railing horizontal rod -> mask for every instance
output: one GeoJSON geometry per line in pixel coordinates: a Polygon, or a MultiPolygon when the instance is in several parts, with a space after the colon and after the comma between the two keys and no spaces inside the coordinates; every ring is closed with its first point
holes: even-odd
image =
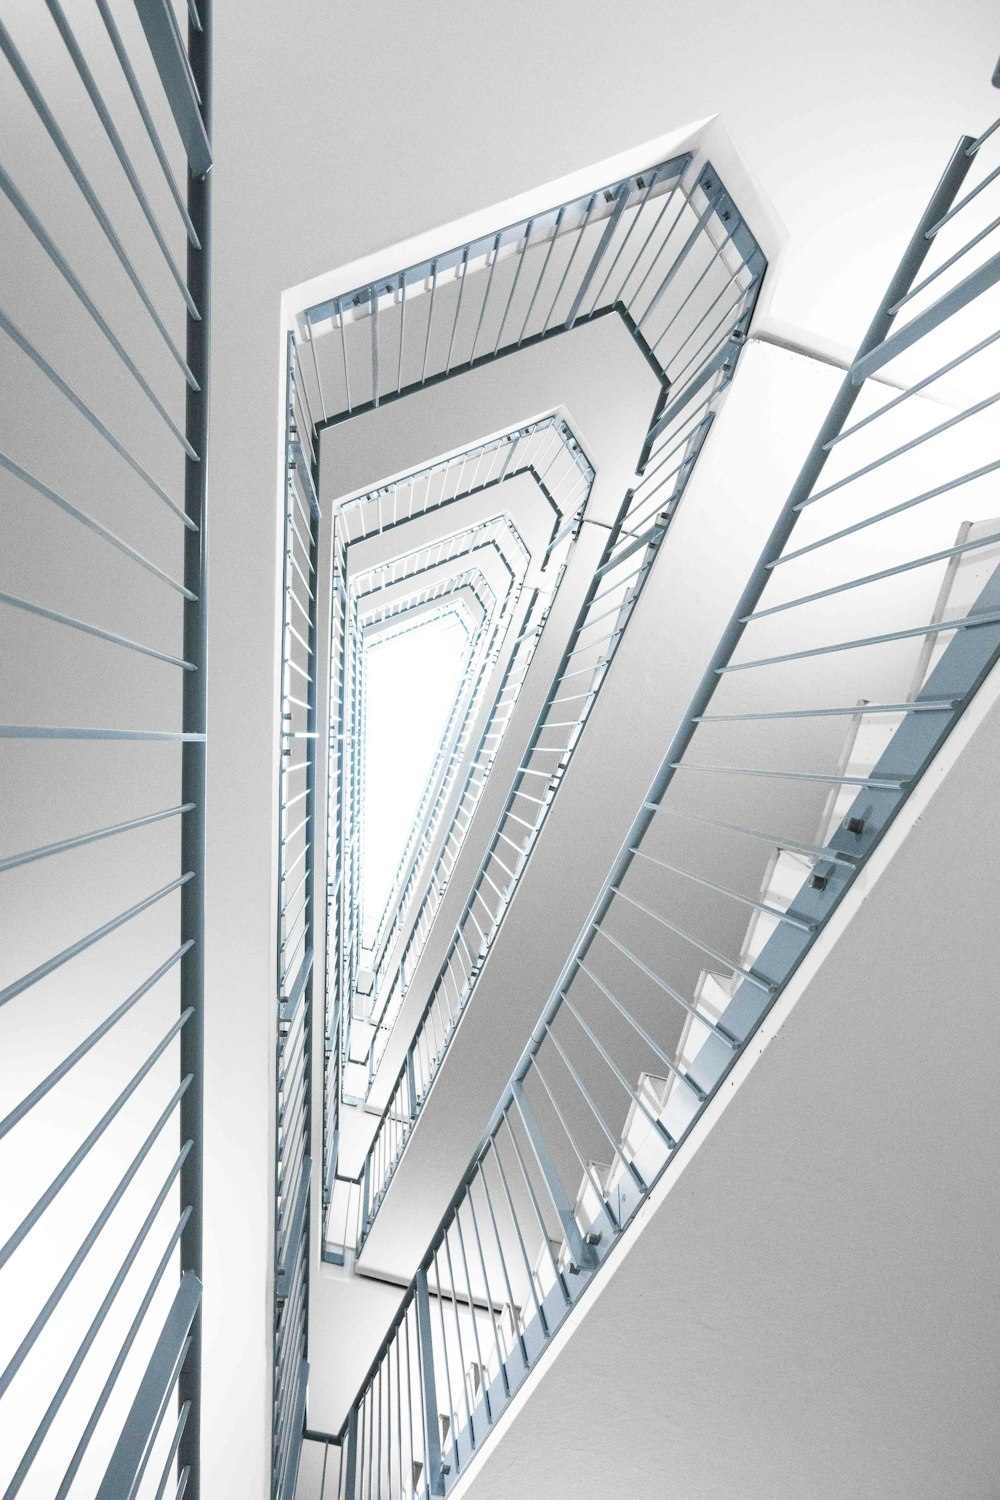
{"type": "Polygon", "coordinates": [[[193,804],[187,803],[151,814],[36,848],[0,859],[0,873],[55,855],[96,842],[115,835],[147,826],[185,813],[193,809],[193,804]]]}
{"type": "Polygon", "coordinates": [[[661,1063],[668,1068],[669,1072],[692,1091],[701,1103],[707,1097],[696,1082],[691,1078],[662,1050],[649,1033],[586,964],[582,959],[577,959],[577,966],[585,974],[653,1052],[661,1063]]]}
{"type": "Polygon", "coordinates": [[[859,532],[886,519],[891,518],[909,509],[949,493],[966,484],[974,482],[1000,469],[1000,458],[896,504],[804,546],[772,558],[767,565],[768,569],[774,569],[787,564],[801,557],[859,532]]]}
{"type": "Polygon", "coordinates": [[[0,327],[52,384],[123,460],[153,493],[164,502],[173,513],[178,516],[189,529],[196,529],[196,525],[123,443],[59,373],[2,309],[0,309],[0,327]]]}
{"type": "Polygon", "coordinates": [[[673,764],[673,769],[703,773],[793,780],[841,785],[852,785],[897,791],[907,784],[909,778],[895,779],[845,775],[833,775],[782,771],[776,770],[704,764],[685,761],[673,764]]]}
{"type": "Polygon", "coordinates": [[[611,887],[614,894],[645,914],[683,940],[716,961],[722,963],[724,967],[766,993],[771,993],[775,985],[754,972],[739,965],[711,946],[704,943],[693,935],[636,899],[630,896],[618,886],[611,887]]]}
{"type": "Polygon", "coordinates": [[[68,1180],[128,1101],[187,1021],[192,1013],[190,1008],[181,1014],[80,1145],[36,1201],[33,1207],[12,1233],[0,1251],[0,1269],[6,1264],[68,1180]]]}
{"type": "Polygon", "coordinates": [[[197,461],[198,454],[115,333],[41,222],[4,168],[0,164],[0,188],[6,195],[26,225],[105,338],[133,379],[190,458],[197,461]]]}
{"type": "Polygon", "coordinates": [[[195,664],[103,628],[9,593],[0,591],[0,604],[27,612],[49,621],[153,658],[186,671],[196,671],[195,664]]]}
{"type": "Polygon", "coordinates": [[[0,453],[0,465],[78,522],[83,525],[186,598],[192,601],[196,600],[196,595],[98,521],[63,497],[6,454],[0,453]]]}
{"type": "Polygon", "coordinates": [[[771,844],[781,849],[786,849],[805,854],[818,861],[828,861],[854,868],[857,863],[856,858],[825,846],[819,846],[788,838],[784,835],[761,831],[673,808],[660,803],[645,804],[653,813],[666,815],[745,835],[771,844]]]}
{"type": "MultiPolygon", "coordinates": [[[[739,1043],[713,1021],[658,975],[624,944],[610,935],[603,927],[595,923],[593,927],[594,933],[601,936],[632,963],[677,1004],[709,1031],[720,1038],[728,1047],[735,1049],[739,1043]]],[[[578,955],[574,960],[574,967],[581,965],[578,955]]]]}
{"type": "Polygon", "coordinates": [[[154,973],[137,988],[93,1031],[56,1066],[0,1123],[0,1139],[4,1138],[9,1132],[72,1068],[123,1016],[127,1014],[184,955],[192,946],[191,939],[175,951],[154,973]]]}
{"type": "Polygon", "coordinates": [[[820,591],[754,612],[745,618],[745,623],[809,604],[831,596],[889,578],[984,547],[1000,544],[1000,532],[998,532],[919,557],[873,573],[852,579],[820,591]]]}
{"type": "Polygon", "coordinates": [[[0,1005],[6,1003],[55,970],[169,894],[179,889],[194,877],[190,871],[178,878],[101,926],[0,991],[0,1005]]]}
{"type": "Polygon", "coordinates": [[[757,721],[823,717],[852,717],[871,714],[907,714],[923,712],[939,712],[953,710],[957,699],[941,700],[915,700],[903,703],[878,704],[862,703],[846,706],[813,709],[781,710],[740,714],[708,714],[697,716],[696,722],[703,723],[757,721]]]}
{"type": "MultiPolygon", "coordinates": [[[[837,480],[824,488],[809,494],[797,502],[796,509],[800,511],[842,489],[857,480],[863,478],[939,436],[996,405],[1000,400],[1000,392],[995,392],[924,432],[837,480]]],[[[997,259],[1000,269],[1000,255],[997,259]]]]}
{"type": "MultiPolygon", "coordinates": [[[[931,239],[987,187],[1000,176],[1000,166],[997,166],[981,180],[962,198],[956,203],[935,223],[925,230],[925,238],[931,239]]],[[[973,154],[976,143],[972,141],[966,149],[966,154],[973,154]]]]}
{"type": "MultiPolygon", "coordinates": [[[[176,1090],[119,1181],[17,1348],[0,1375],[0,1399],[4,1395],[47,1322],[70,1286],[75,1276],[149,1154],[190,1083],[190,1074],[176,1090]]],[[[144,1231],[148,1231],[192,1144],[189,1140],[185,1143],[155,1201],[153,1210],[145,1222],[144,1231]]]]}
{"type": "Polygon", "coordinates": [[[638,857],[744,905],[751,907],[803,931],[809,932],[814,930],[816,924],[793,916],[788,913],[759,900],[744,895],[645,852],[636,846],[631,852],[638,857]]]}
{"type": "Polygon", "coordinates": [[[975,614],[949,621],[939,621],[899,630],[779,655],[772,657],[728,664],[716,669],[719,675],[773,665],[795,660],[811,659],[819,656],[952,631],[957,631],[997,623],[1000,619],[1000,611],[985,611],[981,614],[975,614]]]}
{"type": "Polygon", "coordinates": [[[83,170],[14,43],[5,25],[0,20],[0,46],[58,152],[80,191],[173,358],[183,373],[188,386],[195,391],[200,388],[189,365],[181,354],[156,308],[83,170]]]}
{"type": "Polygon", "coordinates": [[[854,423],[845,427],[826,442],[824,448],[828,451],[910,399],[919,394],[945,375],[952,372],[1000,339],[1000,330],[997,330],[951,359],[921,379],[909,385],[889,400],[854,423]]]}

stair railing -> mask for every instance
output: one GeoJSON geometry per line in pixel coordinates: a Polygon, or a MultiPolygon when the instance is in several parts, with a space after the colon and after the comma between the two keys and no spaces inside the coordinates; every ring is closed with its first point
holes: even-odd
{"type": "Polygon", "coordinates": [[[186,38],[164,0],[87,11],[49,0],[10,8],[0,28],[7,129],[0,180],[5,201],[3,347],[6,374],[1,465],[10,503],[3,544],[3,723],[0,730],[4,798],[2,1032],[0,1295],[0,1493],[122,1497],[145,1485],[196,1498],[200,1492],[206,656],[206,462],[209,323],[211,20],[209,0],[191,0],[186,38]]]}
{"type": "Polygon", "coordinates": [[[1000,167],[985,168],[984,146],[1000,144],[1000,120],[978,138],[962,137],[911,239],[704,675],[485,1133],[436,1231],[339,1435],[316,1435],[332,1477],[323,1495],[417,1497],[445,1494],[464,1473],[524,1380],[684,1144],[1000,656],[1000,535],[995,478],[1000,469],[996,351],[1000,342],[1000,253],[992,252],[1000,167]]]}

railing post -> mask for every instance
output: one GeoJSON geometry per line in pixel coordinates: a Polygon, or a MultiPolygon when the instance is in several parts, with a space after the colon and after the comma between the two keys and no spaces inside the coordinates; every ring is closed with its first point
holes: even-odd
{"type": "MultiPolygon", "coordinates": [[[[361,1232],[359,1239],[367,1234],[369,1217],[370,1195],[370,1175],[371,1157],[369,1152],[365,1159],[363,1174],[361,1232]]],[[[355,1244],[355,1254],[359,1245],[355,1244]]]]}
{"type": "Polygon", "coordinates": [[[344,1500],[354,1500],[356,1490],[358,1409],[356,1405],[351,1408],[348,1419],[344,1477],[344,1500]]]}
{"type": "Polygon", "coordinates": [[[413,1050],[412,1046],[407,1050],[405,1063],[410,1115],[412,1120],[416,1115],[417,1102],[413,1050]]]}
{"type": "Polygon", "coordinates": [[[593,1247],[585,1241],[540,1127],[520,1082],[512,1084],[512,1093],[534,1155],[561,1224],[572,1264],[576,1268],[592,1268],[596,1262],[596,1253],[593,1247]]]}
{"type": "Polygon", "coordinates": [[[439,1428],[439,1411],[436,1390],[427,1277],[425,1270],[419,1270],[415,1277],[415,1297],[423,1408],[425,1468],[429,1493],[440,1497],[445,1491],[439,1428]]]}
{"type": "MultiPolygon", "coordinates": [[[[183,675],[183,730],[194,735],[207,733],[208,585],[208,410],[211,307],[211,194],[207,140],[211,128],[212,2],[202,5],[201,26],[188,25],[188,47],[191,75],[203,99],[200,112],[186,95],[187,79],[166,92],[172,111],[186,110],[189,128],[182,128],[192,167],[187,196],[188,212],[202,246],[188,245],[186,282],[202,316],[187,319],[186,356],[199,384],[186,392],[185,433],[200,459],[185,462],[185,513],[194,526],[184,533],[184,584],[191,592],[184,610],[183,653],[198,669],[183,675]],[[192,153],[192,140],[202,144],[192,153]]],[[[193,807],[181,822],[181,869],[195,873],[180,892],[181,936],[195,940],[180,962],[180,1006],[193,1012],[180,1037],[180,1075],[192,1079],[179,1105],[181,1137],[194,1143],[180,1172],[180,1203],[191,1207],[180,1241],[180,1270],[203,1277],[203,1208],[205,911],[207,741],[192,739],[182,745],[181,798],[193,807]]],[[[199,1304],[190,1329],[191,1347],[177,1380],[178,1401],[189,1410],[178,1446],[178,1469],[187,1473],[188,1500],[201,1500],[201,1420],[202,1317],[199,1304]]],[[[158,71],[165,66],[154,37],[147,32],[158,71]]],[[[143,26],[156,6],[138,7],[143,26]]]]}

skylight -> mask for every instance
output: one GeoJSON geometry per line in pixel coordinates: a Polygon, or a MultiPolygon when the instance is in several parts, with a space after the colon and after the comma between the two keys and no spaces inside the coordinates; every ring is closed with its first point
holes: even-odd
{"type": "Polygon", "coordinates": [[[362,866],[362,897],[363,943],[371,945],[454,702],[465,666],[468,643],[467,627],[453,610],[366,648],[365,735],[362,866]]]}

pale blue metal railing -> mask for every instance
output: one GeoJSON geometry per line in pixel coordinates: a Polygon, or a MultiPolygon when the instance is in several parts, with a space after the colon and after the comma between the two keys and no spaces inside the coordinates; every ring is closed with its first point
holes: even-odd
{"type": "MultiPolygon", "coordinates": [[[[731,376],[738,341],[729,337],[724,346],[731,351],[726,361],[710,360],[673,402],[658,407],[651,429],[656,435],[647,446],[646,467],[620,509],[497,823],[485,857],[400,1069],[364,1162],[343,1195],[344,1244],[357,1253],[362,1245],[464,1012],[595,703],[710,428],[719,399],[731,376]]],[[[756,284],[750,283],[738,308],[741,325],[751,307],[756,284]]],[[[405,949],[403,963],[412,963],[415,956],[405,949]]]]}
{"type": "MultiPolygon", "coordinates": [[[[432,574],[441,560],[441,543],[404,559],[402,577],[418,588],[416,596],[404,590],[394,605],[372,604],[369,617],[358,606],[367,591],[377,602],[385,597],[376,576],[361,575],[346,604],[354,623],[354,639],[361,640],[373,622],[402,616],[416,606],[469,591],[479,600],[483,619],[470,643],[466,672],[443,738],[438,773],[442,793],[430,815],[438,813],[464,748],[520,592],[527,555],[517,533],[506,518],[496,518],[459,533],[443,545],[458,561],[486,552],[502,560],[509,579],[505,595],[499,600],[476,567],[468,568],[439,582],[421,583],[422,563],[431,560],[432,574]],[[503,554],[510,548],[517,572],[503,554]]],[[[363,804],[359,773],[343,775],[343,761],[331,759],[331,775],[344,779],[342,791],[355,797],[358,821],[355,825],[349,859],[355,889],[345,900],[342,882],[335,881],[329,898],[336,909],[327,929],[339,943],[339,964],[328,944],[328,970],[337,965],[336,987],[328,998],[325,1051],[328,1071],[335,1071],[340,1092],[325,1087],[325,1127],[324,1204],[328,1209],[336,1167],[341,1095],[349,1097],[342,1080],[352,1075],[350,1050],[353,1000],[360,959],[359,906],[357,894],[358,848],[361,842],[360,813],[363,804]]],[[[332,865],[338,869],[343,856],[339,844],[331,844],[332,865]]],[[[343,656],[335,670],[339,679],[353,670],[343,656]]],[[[355,668],[356,693],[363,699],[364,674],[355,668]]],[[[335,838],[346,821],[340,812],[331,832],[335,838]]],[[[352,737],[350,750],[364,741],[360,733],[352,737]]]]}
{"type": "MultiPolygon", "coordinates": [[[[564,662],[559,678],[591,673],[581,692],[550,695],[549,709],[559,709],[558,730],[569,730],[562,745],[540,739],[558,723],[541,724],[512,794],[511,827],[500,831],[463,922],[475,936],[474,949],[461,929],[396,1083],[373,1146],[343,1210],[345,1244],[360,1244],[459,1019],[618,641],[618,608],[623,629],[712,420],[719,393],[731,378],[764,270],[764,256],[711,165],[691,176],[691,159],[684,156],[309,311],[305,319],[322,427],[597,317],[618,314],[662,383],[631,493],[602,563],[604,590],[591,589],[592,609],[577,620],[577,663],[564,662]],[[515,845],[515,870],[502,872],[501,838],[509,840],[515,822],[529,834],[515,845]],[[608,620],[602,635],[588,638],[583,632],[608,620]],[[529,778],[541,779],[539,796],[528,790],[529,778]],[[418,307],[423,310],[417,339],[412,334],[418,307]]],[[[403,996],[398,981],[392,997],[394,1014],[403,996]]],[[[380,1048],[390,1028],[380,1030],[380,1048]]]]}
{"type": "Polygon", "coordinates": [[[756,242],[713,168],[708,164],[691,180],[692,157],[684,155],[603,187],[307,309],[304,318],[322,426],[331,425],[612,312],[621,317],[657,373],[676,389],[725,348],[749,284],[763,274],[764,261],[756,242]]]}
{"type": "MultiPolygon", "coordinates": [[[[553,509],[555,523],[546,556],[574,527],[575,520],[585,500],[594,475],[565,421],[552,417],[470,450],[455,459],[438,463],[408,478],[407,485],[411,506],[414,488],[424,478],[429,489],[421,513],[448,505],[524,474],[532,476],[553,509]],[[437,474],[442,475],[440,496],[431,504],[430,486],[437,487],[437,474]],[[454,492],[444,497],[453,479],[454,492]],[[466,484],[465,470],[471,470],[466,484]]],[[[387,930],[392,912],[392,930],[397,934],[403,923],[408,896],[417,884],[417,870],[405,851],[380,921],[373,965],[377,987],[382,980],[390,939],[387,930]]],[[[398,482],[378,495],[381,500],[392,494],[394,511],[400,487],[398,482]]]]}
{"type": "Polygon", "coordinates": [[[273,1500],[285,1500],[295,1492],[307,1380],[308,1242],[311,1202],[311,1113],[316,904],[317,823],[318,563],[320,512],[315,480],[317,466],[310,435],[313,425],[298,371],[298,350],[290,333],[286,345],[285,453],[281,638],[281,718],[279,730],[278,879],[276,1003],[277,1016],[274,1267],[272,1481],[273,1500]]]}
{"type": "MultiPolygon", "coordinates": [[[[359,698],[340,690],[352,671],[345,657],[345,632],[360,636],[360,619],[344,585],[348,545],[385,532],[429,511],[440,511],[471,496],[488,496],[505,482],[526,475],[534,479],[553,514],[551,538],[546,551],[546,568],[561,576],[562,560],[578,527],[578,517],[594,475],[567,423],[552,415],[417,471],[345,504],[333,535],[334,607],[331,616],[331,734],[329,754],[328,841],[330,870],[341,872],[345,858],[341,827],[352,827],[348,861],[360,845],[360,777],[345,768],[345,751],[362,742],[358,732],[346,729],[347,715],[359,698]],[[355,799],[351,810],[343,808],[343,797],[355,799]]],[[[326,1068],[324,1096],[324,1225],[333,1195],[339,1136],[339,1110],[348,1044],[349,1012],[344,1012],[342,996],[351,994],[360,956],[358,902],[344,898],[344,883],[338,872],[328,883],[326,1068]]],[[[511,655],[441,850],[454,862],[492,762],[530,661],[538,635],[524,625],[511,655]]],[[[452,780],[441,776],[434,805],[398,901],[395,918],[383,941],[383,959],[375,961],[372,1005],[377,1037],[395,1018],[384,1013],[394,994],[383,982],[385,958],[400,935],[406,910],[418,888],[420,868],[434,847],[435,822],[447,805],[452,780]]],[[[430,602],[466,587],[467,569],[425,591],[430,602]]],[[[504,634],[494,630],[494,642],[478,673],[484,684],[504,634]]],[[[541,617],[551,594],[535,591],[525,620],[541,601],[541,617]]],[[[460,744],[464,745],[475,716],[467,713],[460,744]]],[[[440,857],[431,878],[443,889],[440,857]]],[[[444,740],[458,749],[454,735],[445,734],[444,740]]],[[[452,548],[460,562],[465,549],[452,548]]],[[[355,1067],[350,1093],[357,1089],[355,1067]]],[[[507,600],[504,619],[514,601],[507,600]]],[[[373,1073],[365,1070],[368,1087],[373,1073]]]]}
{"type": "Polygon", "coordinates": [[[411,873],[401,895],[391,927],[385,937],[381,959],[374,968],[373,991],[380,998],[375,1015],[377,1029],[372,1041],[370,1073],[372,1081],[408,986],[408,979],[425,945],[471,823],[535,650],[550,607],[551,593],[535,590],[468,771],[462,795],[457,804],[416,913],[410,918],[410,905],[417,888],[416,869],[411,873]],[[406,930],[409,934],[401,956],[397,957],[394,948],[406,930]]]}
{"type": "MultiPolygon", "coordinates": [[[[377,920],[373,946],[380,948],[390,912],[399,902],[401,889],[412,879],[418,879],[421,856],[426,852],[428,840],[423,836],[428,832],[427,815],[429,807],[439,808],[443,784],[440,775],[441,769],[450,759],[452,763],[459,748],[450,735],[451,719],[435,757],[435,763],[423,793],[381,915],[377,920]]],[[[510,534],[509,548],[519,557],[518,570],[522,577],[530,561],[529,555],[521,539],[508,520],[498,518],[489,524],[495,536],[505,531],[510,534]]],[[[459,558],[466,549],[474,552],[481,548],[486,532],[481,530],[476,540],[472,541],[473,533],[458,532],[447,550],[459,558]]],[[[502,619],[505,625],[520,595],[522,584],[511,575],[511,587],[505,592],[502,619]]],[[[436,546],[431,553],[432,567],[447,557],[438,558],[436,546]]],[[[508,545],[500,549],[506,560],[509,556],[508,545]]],[[[498,649],[501,639],[494,630],[494,639],[498,649]]],[[[379,618],[376,612],[370,619],[379,618]]]]}
{"type": "Polygon", "coordinates": [[[0,1111],[0,1296],[0,1490],[5,1495],[198,1495],[200,1438],[205,727],[205,554],[209,259],[210,4],[192,4],[186,42],[165,0],[113,7],[99,0],[93,27],[56,0],[44,0],[0,21],[7,119],[0,179],[5,217],[3,341],[7,373],[2,464],[12,515],[5,532],[2,754],[6,851],[0,859],[6,930],[0,992],[4,1062],[0,1111]],[[109,155],[97,166],[92,142],[109,155]]]}
{"type": "MultiPolygon", "coordinates": [[[[449,598],[457,600],[468,594],[479,610],[479,620],[468,645],[462,691],[453,708],[445,738],[452,753],[461,727],[455,721],[460,709],[470,712],[471,698],[504,626],[508,603],[499,599],[477,566],[436,577],[432,568],[427,583],[422,580],[429,570],[418,566],[409,583],[391,604],[385,604],[376,574],[366,595],[374,602],[362,609],[365,592],[350,591],[346,604],[349,628],[344,637],[337,672],[354,683],[349,705],[357,726],[344,741],[343,763],[337,769],[343,781],[343,793],[353,805],[343,822],[353,830],[347,850],[331,844],[330,864],[337,869],[346,860],[348,881],[336,881],[329,899],[339,907],[334,924],[341,929],[338,989],[352,1000],[338,1022],[341,1065],[347,1062],[353,1013],[353,1002],[362,956],[360,883],[361,851],[363,847],[364,761],[359,751],[364,742],[365,671],[363,643],[369,630],[449,598]]],[[[483,550],[499,557],[503,535],[487,525],[475,534],[483,550]]],[[[334,1032],[329,1031],[327,1045],[333,1046],[334,1032]]],[[[456,539],[456,554],[461,561],[463,554],[456,539]]],[[[419,556],[410,560],[416,567],[421,561],[419,556]]]]}
{"type": "MultiPolygon", "coordinates": [[[[545,573],[561,577],[561,568],[552,566],[554,553],[561,559],[578,530],[580,514],[593,480],[593,472],[565,421],[553,417],[514,432],[435,467],[446,475],[457,468],[449,504],[526,475],[532,478],[553,510],[553,527],[544,558],[545,573]],[[466,488],[463,474],[474,456],[476,461],[466,488]]],[[[467,777],[464,792],[423,897],[419,913],[412,923],[408,919],[409,907],[418,887],[423,890],[421,859],[429,853],[430,839],[425,836],[416,860],[402,860],[396,886],[403,885],[395,900],[390,896],[373,957],[373,989],[379,1011],[388,1001],[386,978],[396,961],[395,948],[404,930],[419,926],[425,933],[430,923],[429,906],[439,899],[447,878],[442,863],[453,866],[485,781],[488,765],[495,755],[537,642],[539,625],[528,622],[543,620],[551,593],[547,588],[543,595],[536,591],[527,611],[467,777]],[[390,908],[393,912],[391,924],[387,919],[390,908]]],[[[391,1029],[392,1019],[381,1022],[377,1041],[391,1029]]],[[[406,958],[416,961],[410,941],[406,958]]],[[[397,1001],[402,999],[401,985],[395,986],[397,1001]]]]}
{"type": "MultiPolygon", "coordinates": [[[[480,604],[481,620],[468,642],[465,668],[404,853],[405,862],[421,831],[434,833],[443,798],[447,794],[521,589],[529,557],[517,532],[505,517],[496,517],[455,533],[442,542],[393,559],[389,564],[360,575],[351,585],[352,628],[346,641],[349,658],[357,658],[358,691],[363,705],[366,692],[365,645],[372,628],[405,612],[411,612],[450,594],[457,599],[465,591],[480,604]],[[500,594],[488,583],[479,565],[482,559],[498,561],[506,585],[500,594]],[[465,562],[472,564],[457,573],[442,572],[442,565],[465,562]]],[[[359,820],[354,826],[355,868],[357,882],[363,845],[363,732],[350,740],[348,762],[349,780],[358,786],[359,820]]],[[[349,912],[348,950],[361,952],[356,933],[362,920],[357,891],[349,912]]],[[[346,983],[354,987],[355,964],[346,983]]],[[[349,1031],[349,1012],[344,1019],[349,1031]]]]}
{"type": "Polygon", "coordinates": [[[320,1500],[443,1495],[464,1472],[562,1322],[601,1268],[705,1111],[1000,656],[1000,530],[995,483],[1000,464],[995,351],[1000,337],[1000,254],[988,254],[1000,169],[982,167],[983,150],[999,123],[979,137],[960,140],[824,422],[713,656],[501,1099],[339,1434],[310,1434],[324,1449],[320,1500]],[[895,388],[869,379],[905,354],[895,388]]]}

